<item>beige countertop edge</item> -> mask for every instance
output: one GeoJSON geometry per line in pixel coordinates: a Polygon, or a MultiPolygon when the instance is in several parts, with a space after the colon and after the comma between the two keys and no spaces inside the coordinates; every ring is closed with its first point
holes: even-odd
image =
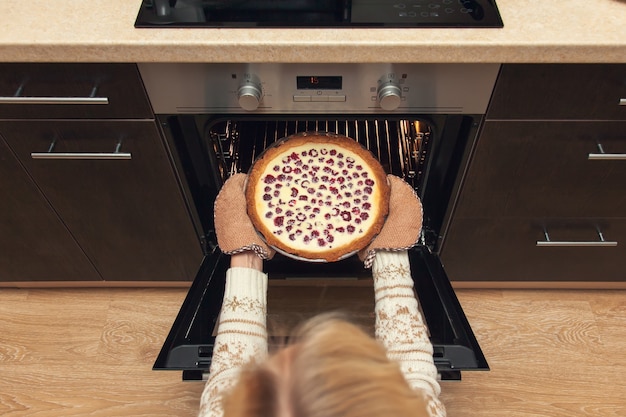
{"type": "Polygon", "coordinates": [[[228,62],[322,63],[337,62],[363,63],[372,62],[423,63],[626,63],[626,45],[604,44],[538,44],[510,43],[505,45],[483,44],[438,44],[434,45],[416,44],[357,44],[336,45],[332,44],[309,45],[279,44],[174,44],[152,43],[137,44],[87,43],[50,44],[35,44],[0,44],[0,61],[5,62],[201,62],[209,63],[228,62]]]}
{"type": "Polygon", "coordinates": [[[4,9],[3,29],[0,33],[0,62],[233,62],[318,63],[339,62],[514,63],[626,63],[626,0],[574,0],[562,1],[496,0],[504,23],[504,28],[410,30],[389,28],[340,30],[315,28],[297,30],[287,29],[135,29],[134,24],[140,0],[23,0],[4,9]]]}

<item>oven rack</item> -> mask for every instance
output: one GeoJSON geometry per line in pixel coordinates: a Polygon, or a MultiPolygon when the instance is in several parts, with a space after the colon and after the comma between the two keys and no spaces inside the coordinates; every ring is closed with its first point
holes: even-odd
{"type": "Polygon", "coordinates": [[[427,160],[432,130],[430,123],[416,119],[366,119],[284,120],[251,120],[243,118],[215,121],[208,124],[205,130],[206,145],[216,154],[218,174],[224,181],[231,175],[238,172],[247,172],[256,158],[266,149],[278,140],[296,133],[308,131],[319,131],[330,132],[347,136],[353,139],[369,150],[381,163],[386,172],[400,177],[411,184],[418,192],[427,160]]]}

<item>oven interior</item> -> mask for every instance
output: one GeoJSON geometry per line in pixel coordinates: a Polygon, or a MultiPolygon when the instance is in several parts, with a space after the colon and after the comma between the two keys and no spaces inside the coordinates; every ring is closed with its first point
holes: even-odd
{"type": "MultiPolygon", "coordinates": [[[[263,116],[243,115],[214,117],[191,115],[159,116],[170,146],[174,147],[184,186],[190,197],[190,212],[196,221],[206,257],[153,368],[183,370],[183,379],[201,379],[210,366],[214,338],[224,287],[225,272],[230,258],[219,251],[213,229],[213,202],[222,183],[231,175],[238,172],[247,172],[255,159],[269,146],[281,138],[303,131],[324,131],[338,133],[352,138],[371,151],[388,173],[401,177],[414,187],[424,206],[424,225],[419,245],[409,252],[415,287],[434,348],[434,359],[442,379],[460,379],[462,370],[487,370],[488,365],[436,254],[438,243],[442,238],[462,163],[467,154],[468,143],[475,135],[479,117],[466,115],[392,116],[355,115],[345,118],[295,115],[263,116]]],[[[340,311],[373,333],[374,319],[374,301],[371,274],[355,256],[338,262],[305,264],[277,254],[263,266],[270,278],[268,294],[268,329],[270,340],[283,338],[291,328],[302,320],[324,311],[340,311]]]]}
{"type": "Polygon", "coordinates": [[[480,117],[467,115],[405,115],[378,117],[367,115],[338,119],[333,117],[311,118],[302,115],[284,116],[254,116],[241,114],[236,117],[210,117],[190,115],[165,116],[161,123],[173,134],[166,134],[180,160],[178,164],[185,178],[180,182],[187,188],[194,206],[190,210],[196,222],[206,252],[212,250],[216,240],[213,234],[213,203],[221,185],[231,175],[238,172],[247,172],[256,158],[268,147],[278,140],[295,133],[309,131],[325,131],[344,135],[353,139],[369,150],[381,163],[387,173],[400,177],[414,187],[424,206],[424,218],[421,242],[432,251],[437,251],[440,242],[445,234],[446,223],[451,207],[450,202],[458,184],[457,175],[466,155],[466,150],[476,131],[480,117]]]}

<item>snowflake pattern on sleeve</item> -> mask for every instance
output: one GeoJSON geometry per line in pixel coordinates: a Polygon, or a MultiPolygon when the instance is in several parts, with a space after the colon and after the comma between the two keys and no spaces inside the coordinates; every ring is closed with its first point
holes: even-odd
{"type": "Polygon", "coordinates": [[[201,397],[199,417],[219,417],[223,416],[222,401],[222,395],[236,383],[241,367],[254,360],[262,361],[267,355],[266,304],[267,276],[260,272],[245,268],[232,268],[228,271],[226,289],[219,320],[218,331],[214,347],[209,377],[201,397]]]}
{"type": "Polygon", "coordinates": [[[408,255],[407,251],[395,252],[386,252],[380,251],[376,253],[372,269],[374,281],[376,304],[376,336],[386,348],[388,357],[398,362],[407,381],[413,389],[424,394],[426,398],[429,412],[432,417],[442,417],[446,415],[444,406],[439,400],[440,388],[437,378],[437,370],[434,364],[433,356],[433,348],[428,336],[428,331],[418,307],[418,303],[413,290],[413,281],[411,276],[408,255]]]}

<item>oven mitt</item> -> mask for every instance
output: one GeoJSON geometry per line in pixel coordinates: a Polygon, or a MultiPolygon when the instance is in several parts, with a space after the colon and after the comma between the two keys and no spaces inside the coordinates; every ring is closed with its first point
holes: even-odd
{"type": "Polygon", "coordinates": [[[392,175],[387,175],[390,190],[389,211],[385,222],[380,232],[365,249],[358,252],[359,258],[363,261],[366,268],[370,268],[373,262],[376,251],[382,250],[389,251],[399,251],[406,250],[416,245],[421,233],[423,213],[421,201],[411,186],[399,177],[392,175]]]}
{"type": "Polygon", "coordinates": [[[223,185],[214,203],[214,222],[219,247],[223,253],[231,255],[250,250],[254,251],[261,259],[270,260],[276,252],[265,244],[256,231],[247,213],[247,205],[244,190],[244,184],[248,175],[240,173],[232,176],[223,185]]]}

